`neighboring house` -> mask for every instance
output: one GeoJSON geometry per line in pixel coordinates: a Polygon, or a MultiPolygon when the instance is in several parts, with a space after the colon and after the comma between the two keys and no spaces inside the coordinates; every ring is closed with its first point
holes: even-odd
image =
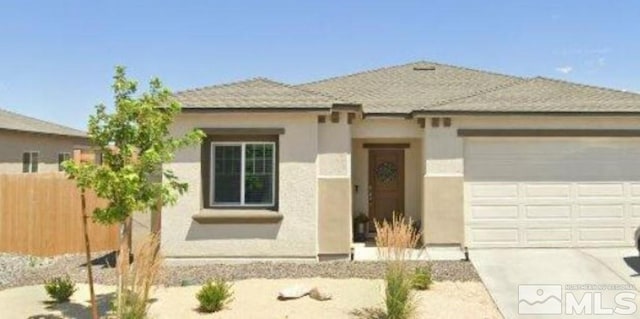
{"type": "Polygon", "coordinates": [[[429,245],[451,244],[472,247],[584,247],[632,245],[634,231],[640,220],[640,95],[539,77],[524,78],[428,62],[416,62],[293,86],[261,78],[176,93],[184,108],[172,129],[177,135],[199,127],[209,135],[202,145],[178,152],[174,162],[166,165],[191,186],[175,207],[165,208],[162,217],[162,246],[168,258],[273,259],[348,259],[352,243],[352,217],[361,212],[375,218],[389,218],[394,210],[421,222],[424,242],[429,245]]]}
{"type": "Polygon", "coordinates": [[[59,171],[61,162],[72,157],[72,153],[75,149],[86,148],[88,144],[86,133],[71,128],[25,116],[0,109],[0,173],[19,173],[52,172],[59,171]]]}

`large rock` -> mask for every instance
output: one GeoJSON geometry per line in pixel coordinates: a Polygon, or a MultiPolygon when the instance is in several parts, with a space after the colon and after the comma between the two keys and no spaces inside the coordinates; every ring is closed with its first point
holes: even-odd
{"type": "Polygon", "coordinates": [[[315,288],[311,289],[309,293],[309,297],[316,300],[320,301],[324,301],[332,299],[332,296],[329,294],[325,292],[320,291],[316,286],[315,288]]]}
{"type": "Polygon", "coordinates": [[[297,299],[305,296],[308,295],[311,290],[310,288],[299,285],[295,286],[294,286],[283,289],[278,293],[278,299],[280,300],[284,300],[297,299]]]}

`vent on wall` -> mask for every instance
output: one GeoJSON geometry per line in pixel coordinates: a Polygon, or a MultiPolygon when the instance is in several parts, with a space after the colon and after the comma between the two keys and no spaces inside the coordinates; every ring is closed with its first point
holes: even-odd
{"type": "Polygon", "coordinates": [[[417,67],[417,66],[412,69],[415,71],[434,71],[436,70],[435,66],[425,66],[417,67]]]}

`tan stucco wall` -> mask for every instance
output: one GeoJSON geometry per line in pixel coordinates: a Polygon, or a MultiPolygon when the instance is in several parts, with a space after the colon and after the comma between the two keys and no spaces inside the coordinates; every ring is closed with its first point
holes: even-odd
{"type": "Polygon", "coordinates": [[[352,138],[401,138],[405,139],[410,138],[422,138],[423,134],[423,130],[418,124],[416,119],[392,118],[386,118],[368,117],[370,118],[358,119],[353,122],[351,131],[352,133],[352,138]]]}
{"type": "Polygon", "coordinates": [[[67,152],[72,153],[76,147],[83,147],[89,144],[86,139],[42,134],[38,134],[0,130],[0,173],[22,173],[22,157],[24,152],[31,151],[39,151],[38,172],[54,172],[58,171],[58,152],[67,152]]]}
{"type": "Polygon", "coordinates": [[[422,220],[422,170],[421,166],[422,160],[422,143],[420,139],[353,139],[353,160],[352,164],[353,176],[353,186],[358,185],[358,192],[354,188],[353,210],[353,214],[363,213],[367,214],[369,209],[368,200],[368,172],[369,150],[363,147],[363,143],[410,143],[409,148],[405,149],[405,210],[405,214],[415,220],[422,220]]]}
{"type": "Polygon", "coordinates": [[[346,121],[346,116],[343,112],[338,123],[325,122],[318,125],[318,176],[323,176],[328,177],[339,176],[346,177],[350,176],[351,146],[351,130],[350,126],[346,121]]]}
{"type": "Polygon", "coordinates": [[[319,207],[318,211],[318,246],[320,255],[342,255],[347,257],[350,252],[351,236],[351,178],[346,178],[319,178],[318,183],[318,191],[319,195],[318,202],[319,207]]]}
{"type": "Polygon", "coordinates": [[[317,115],[308,113],[298,114],[268,113],[236,114],[183,114],[178,117],[172,130],[176,134],[181,134],[195,127],[226,128],[284,128],[285,132],[279,139],[279,213],[284,216],[280,224],[200,224],[192,220],[192,216],[200,211],[202,204],[201,185],[200,146],[193,147],[177,152],[175,162],[165,165],[165,168],[172,169],[180,179],[189,183],[189,191],[179,199],[177,205],[164,209],[162,215],[162,248],[165,255],[169,257],[257,258],[317,258],[317,172],[318,134],[317,115]]]}
{"type": "Polygon", "coordinates": [[[351,128],[347,121],[347,115],[342,112],[338,123],[328,122],[319,124],[318,129],[318,247],[319,260],[323,260],[330,256],[341,256],[348,259],[352,235],[351,218],[352,199],[351,172],[351,128]]]}
{"type": "Polygon", "coordinates": [[[463,202],[463,177],[425,177],[423,182],[424,184],[424,197],[425,213],[423,226],[424,242],[430,244],[458,244],[462,243],[464,239],[463,202]]]}

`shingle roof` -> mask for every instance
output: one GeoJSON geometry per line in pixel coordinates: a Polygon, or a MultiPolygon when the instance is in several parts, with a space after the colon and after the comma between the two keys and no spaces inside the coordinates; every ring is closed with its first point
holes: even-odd
{"type": "Polygon", "coordinates": [[[332,97],[326,94],[311,92],[306,90],[270,80],[265,78],[255,78],[250,80],[195,89],[174,93],[177,100],[181,102],[184,108],[211,108],[232,109],[237,108],[241,109],[268,108],[308,108],[312,109],[319,108],[327,109],[331,107],[333,103],[339,102],[338,99],[332,97]]]}
{"type": "Polygon", "coordinates": [[[429,105],[437,104],[523,81],[524,79],[517,77],[430,62],[421,61],[402,65],[383,68],[299,85],[300,88],[332,95],[351,102],[361,103],[365,113],[409,113],[429,105]]]}
{"type": "Polygon", "coordinates": [[[438,105],[426,106],[422,110],[431,111],[506,112],[587,112],[591,113],[606,112],[612,113],[619,112],[640,112],[640,94],[626,92],[541,77],[537,77],[492,90],[465,98],[444,102],[438,105]]]}
{"type": "Polygon", "coordinates": [[[640,94],[631,93],[539,77],[535,78],[525,78],[424,61],[382,68],[293,86],[261,78],[179,92],[175,95],[185,108],[211,109],[328,109],[334,104],[360,104],[364,113],[411,114],[417,112],[524,112],[528,113],[561,112],[603,113],[608,112],[640,113],[640,94]]]}
{"type": "Polygon", "coordinates": [[[57,135],[77,137],[88,137],[85,132],[68,127],[45,121],[33,118],[2,109],[0,109],[0,129],[37,133],[57,135]]]}

